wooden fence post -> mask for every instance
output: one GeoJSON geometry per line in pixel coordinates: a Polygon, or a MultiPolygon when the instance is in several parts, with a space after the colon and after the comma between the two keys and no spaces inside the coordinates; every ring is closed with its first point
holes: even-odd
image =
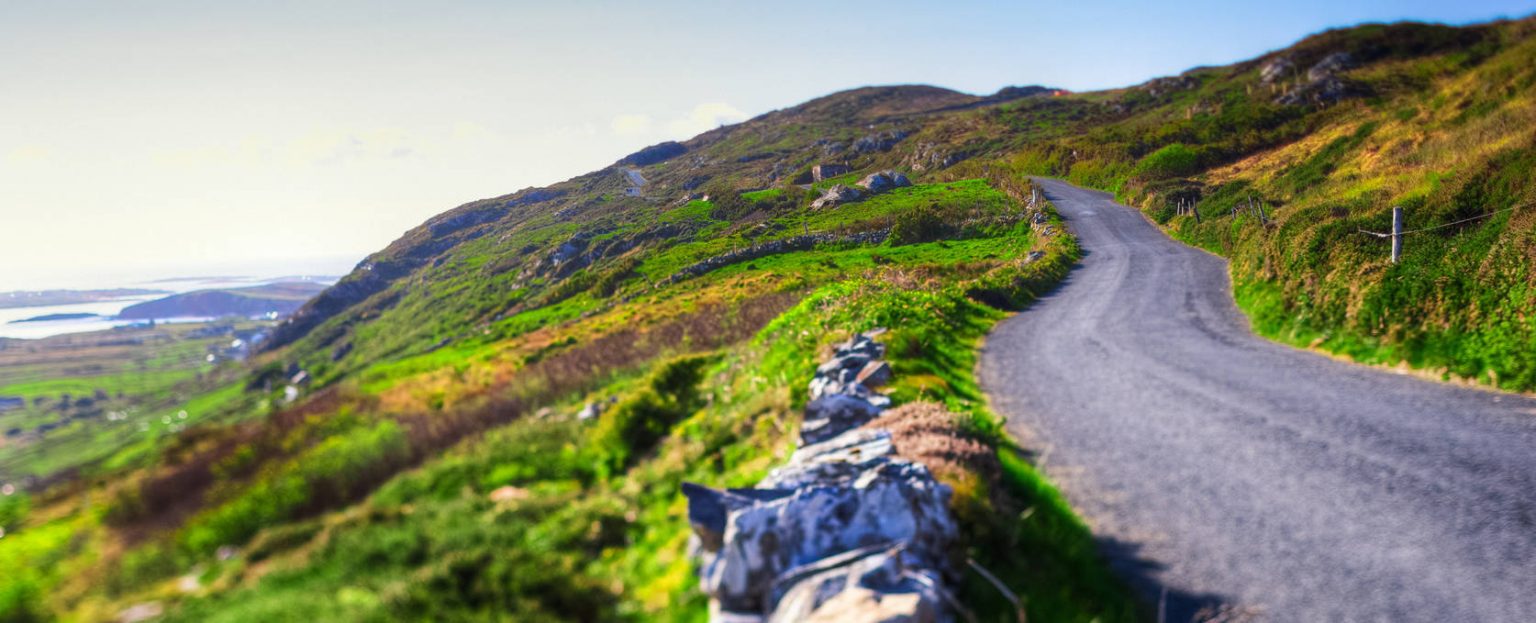
{"type": "Polygon", "coordinates": [[[1403,207],[1393,207],[1393,213],[1391,255],[1391,261],[1394,265],[1399,262],[1402,249],[1403,225],[1403,207]]]}

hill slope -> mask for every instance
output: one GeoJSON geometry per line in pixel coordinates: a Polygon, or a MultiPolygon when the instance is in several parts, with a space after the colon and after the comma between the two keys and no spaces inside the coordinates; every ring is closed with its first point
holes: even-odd
{"type": "Polygon", "coordinates": [[[269,314],[286,315],[296,310],[312,297],[326,289],[325,285],[312,282],[281,282],[249,287],[185,292],[125,307],[119,314],[120,318],[140,319],[190,317],[259,316],[269,314]]]}
{"type": "MultiPolygon", "coordinates": [[[[135,604],[191,619],[446,617],[697,619],[702,611],[677,486],[684,478],[727,487],[755,482],[786,452],[820,350],[852,332],[889,327],[895,401],[939,400],[1000,456],[1002,476],[950,475],[973,556],[1024,595],[1035,620],[1130,620],[1137,613],[1096,560],[1087,530],[1011,448],[972,379],[975,341],[1007,310],[1026,304],[1067,272],[1078,252],[1047,204],[1033,202],[1028,174],[1056,175],[1119,192],[1181,237],[1231,257],[1242,303],[1265,333],[1374,360],[1447,367],[1521,389],[1532,386],[1531,218],[1517,207],[1530,198],[1531,21],[1458,28],[1397,23],[1328,32],[1246,63],[1198,70],[1124,89],[1076,95],[1025,87],[982,98],[931,87],[874,87],[839,93],[682,141],[649,147],[586,176],[459,206],[408,232],[286,320],[239,384],[221,388],[211,423],[136,443],[134,454],[84,478],[6,501],[0,567],[28,570],[0,580],[0,612],[106,619],[135,604]],[[1456,223],[1412,238],[1404,264],[1385,265],[1379,243],[1355,231],[1381,228],[1392,204],[1408,206],[1413,229],[1456,223]],[[912,185],[868,181],[855,200],[822,201],[882,170],[899,171],[912,185]],[[575,420],[577,410],[603,411],[594,425],[575,420]],[[1232,210],[1251,195],[1265,210],[1232,210]]],[[[1014,616],[984,579],[956,578],[985,618],[1014,616]]]]}

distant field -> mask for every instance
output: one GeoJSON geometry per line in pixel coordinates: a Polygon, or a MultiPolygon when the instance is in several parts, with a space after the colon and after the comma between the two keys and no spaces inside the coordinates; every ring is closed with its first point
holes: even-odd
{"type": "Polygon", "coordinates": [[[214,391],[224,383],[225,362],[244,352],[230,344],[264,328],[261,323],[178,324],[65,335],[39,340],[0,340],[0,481],[45,478],[107,459],[125,448],[148,449],[154,440],[221,411],[227,399],[238,397],[238,392],[214,391]]]}

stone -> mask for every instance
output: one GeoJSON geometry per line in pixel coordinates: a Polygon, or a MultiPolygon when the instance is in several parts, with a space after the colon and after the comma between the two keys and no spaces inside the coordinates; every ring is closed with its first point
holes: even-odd
{"type": "Polygon", "coordinates": [[[1294,65],[1288,57],[1281,56],[1275,58],[1264,64],[1260,71],[1260,75],[1261,83],[1267,85],[1283,80],[1294,70],[1294,65]]]}
{"type": "Polygon", "coordinates": [[[1334,76],[1338,73],[1354,66],[1353,58],[1348,52],[1333,52],[1325,57],[1307,71],[1307,79],[1312,82],[1318,82],[1334,76]]]}
{"type": "Polygon", "coordinates": [[[813,444],[831,439],[850,429],[860,426],[878,416],[881,410],[862,397],[843,394],[827,394],[810,402],[806,408],[800,435],[802,443],[813,444]]]}
{"type": "Polygon", "coordinates": [[[869,546],[787,571],[775,584],[770,594],[772,609],[765,621],[770,623],[812,621],[838,622],[934,622],[950,620],[938,579],[920,570],[909,569],[902,559],[902,546],[869,546]]]}
{"type": "Polygon", "coordinates": [[[912,564],[940,570],[949,568],[949,553],[959,532],[948,511],[949,488],[935,480],[924,466],[900,460],[883,460],[857,473],[849,485],[814,485],[792,490],[787,494],[730,510],[719,550],[706,558],[701,574],[704,591],[718,600],[721,609],[738,612],[767,611],[775,582],[786,570],[872,544],[905,543],[912,564]]]}
{"type": "Polygon", "coordinates": [[[898,454],[893,431],[876,424],[863,428],[892,404],[890,398],[869,388],[892,380],[891,366],[882,359],[886,347],[873,339],[884,330],[861,333],[834,348],[834,357],[820,365],[812,380],[800,436],[803,445],[752,489],[714,489],[691,483],[682,484],[693,534],[689,551],[700,560],[700,586],[710,597],[710,621],[736,623],[766,623],[795,621],[950,622],[955,599],[944,590],[944,578],[956,578],[958,527],[949,512],[950,489],[936,480],[928,467],[898,454]]]}
{"type": "Polygon", "coordinates": [[[863,198],[863,193],[857,189],[840,184],[836,184],[826,190],[822,196],[814,201],[811,206],[814,210],[831,207],[863,198]]]}
{"type": "Polygon", "coordinates": [[[1338,74],[1354,66],[1353,57],[1346,52],[1336,52],[1328,55],[1308,69],[1306,82],[1288,90],[1273,101],[1278,104],[1284,105],[1325,104],[1332,103],[1353,95],[1349,86],[1338,74]]]}
{"type": "Polygon", "coordinates": [[[688,518],[694,534],[700,541],[701,547],[708,552],[718,551],[723,543],[723,534],[726,526],[729,509],[725,496],[726,492],[685,481],[682,485],[682,491],[688,502],[688,518]]]}
{"type": "Polygon", "coordinates": [[[868,135],[857,140],[853,144],[852,148],[857,153],[863,154],[888,151],[909,134],[902,130],[892,130],[884,132],[868,135]]]}
{"type": "Polygon", "coordinates": [[[583,421],[595,419],[599,417],[603,411],[605,406],[602,402],[593,401],[587,403],[577,414],[577,419],[583,421]]]}
{"type": "Polygon", "coordinates": [[[812,167],[812,179],[816,182],[820,182],[826,179],[849,173],[851,168],[842,164],[819,164],[812,167]]]}
{"type": "Polygon", "coordinates": [[[870,361],[857,373],[855,380],[860,384],[872,388],[881,386],[889,382],[893,376],[891,368],[886,361],[870,361]]]}
{"type": "Polygon", "coordinates": [[[772,471],[758,486],[776,489],[793,489],[815,485],[827,485],[851,482],[857,473],[877,461],[881,461],[895,455],[894,439],[889,431],[864,429],[851,430],[830,440],[798,449],[787,464],[772,471]]]}
{"type": "Polygon", "coordinates": [[[858,185],[873,193],[885,192],[899,187],[910,186],[911,184],[907,177],[901,173],[889,170],[885,170],[870,174],[859,181],[858,185]]]}
{"type": "Polygon", "coordinates": [[[840,370],[861,368],[872,358],[868,353],[851,351],[839,355],[818,366],[817,370],[818,374],[834,375],[840,370]]]}

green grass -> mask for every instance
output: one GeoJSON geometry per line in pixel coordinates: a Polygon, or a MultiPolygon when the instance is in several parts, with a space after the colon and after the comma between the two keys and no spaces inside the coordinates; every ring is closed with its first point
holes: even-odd
{"type": "MultiPolygon", "coordinates": [[[[749,486],[785,457],[804,391],[824,346],[849,332],[886,325],[899,380],[891,389],[898,400],[936,399],[952,406],[1001,448],[1010,447],[972,377],[976,341],[1004,313],[972,300],[981,291],[1021,305],[1061,277],[1076,254],[1070,238],[1037,239],[1027,225],[979,228],[971,238],[910,245],[843,248],[783,254],[727,267],[658,294],[664,299],[767,280],[814,288],[804,300],[743,343],[705,355],[662,359],[643,377],[621,376],[589,395],[620,398],[595,424],[568,419],[583,399],[575,395],[556,402],[555,418],[521,418],[468,441],[417,468],[393,477],[357,505],[314,516],[313,501],[340,498],[403,459],[401,428],[367,414],[327,416],[323,441],[210,492],[213,502],[178,531],[174,542],[141,547],[118,563],[119,574],[134,570],[138,581],[109,581],[124,603],[158,593],[168,574],[195,562],[205,566],[204,584],[223,587],[206,595],[174,599],[168,620],[240,621],[281,619],[374,620],[411,613],[438,618],[516,617],[525,620],[701,620],[706,612],[692,563],[684,553],[689,532],[678,487],[684,479],[724,486],[749,486]],[[218,545],[240,545],[241,556],[222,563],[207,557],[218,545]],[[929,274],[922,288],[887,280],[914,269],[929,274]],[[503,486],[522,491],[499,503],[488,497],[503,486]],[[1024,265],[1023,255],[1034,248],[1047,251],[1047,259],[1024,265]]],[[[1004,533],[1009,547],[1048,549],[1050,539],[1082,527],[1034,473],[1020,467],[1017,487],[994,494],[1037,508],[1033,516],[971,517],[977,536],[970,553],[1028,595],[1037,584],[1058,588],[1031,598],[1031,614],[1046,620],[1125,620],[1131,603],[1113,582],[1082,570],[1098,568],[1091,550],[1070,550],[1043,566],[999,554],[1004,533]]],[[[376,367],[358,387],[373,389],[411,383],[415,373],[488,364],[486,349],[452,347],[376,367]]],[[[975,183],[925,189],[890,203],[910,207],[914,197],[991,196],[975,183]]],[[[978,593],[985,620],[1001,620],[1005,612],[978,593]]]]}

